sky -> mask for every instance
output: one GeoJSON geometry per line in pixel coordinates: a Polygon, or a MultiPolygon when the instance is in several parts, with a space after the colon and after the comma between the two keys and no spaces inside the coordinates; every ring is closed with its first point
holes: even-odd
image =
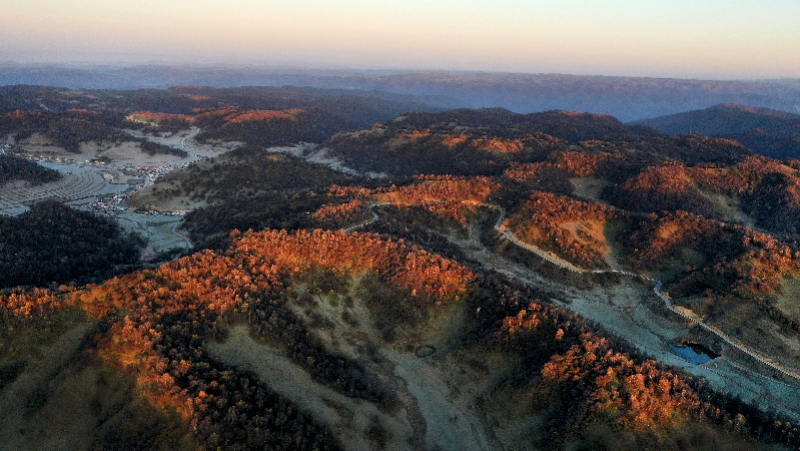
{"type": "Polygon", "coordinates": [[[800,78],[800,0],[433,0],[224,0],[3,0],[0,10],[0,61],[28,63],[164,63],[280,65],[346,69],[461,70],[728,79],[743,78],[800,78]]]}

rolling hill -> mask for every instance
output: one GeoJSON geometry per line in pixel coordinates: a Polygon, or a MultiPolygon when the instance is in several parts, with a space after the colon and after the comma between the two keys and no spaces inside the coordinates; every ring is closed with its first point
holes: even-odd
{"type": "Polygon", "coordinates": [[[722,137],[736,140],[757,153],[774,158],[800,158],[800,115],[766,108],[758,108],[735,104],[722,104],[705,109],[687,112],[638,121],[636,124],[646,125],[662,132],[674,135],[692,132],[696,132],[707,136],[722,137]]]}
{"type": "Polygon", "coordinates": [[[800,277],[800,162],[761,157],[734,140],[691,134],[672,136],[641,125],[626,125],[612,116],[560,111],[520,114],[503,109],[403,112],[378,124],[363,123],[402,105],[301,89],[249,89],[180,88],[125,93],[116,99],[97,93],[104,105],[128,105],[98,112],[26,112],[13,115],[59,121],[73,114],[123,117],[154,134],[192,125],[199,140],[249,143],[174,170],[128,198],[139,209],[191,210],[171,232],[186,231],[195,248],[170,261],[129,268],[125,274],[102,272],[102,268],[135,260],[139,243],[112,222],[48,201],[22,216],[0,220],[15,232],[1,246],[16,277],[36,273],[33,263],[55,269],[85,263],[81,274],[65,273],[0,291],[0,438],[11,449],[85,449],[472,450],[521,449],[786,450],[800,443],[796,425],[800,417],[800,310],[795,295],[800,277]],[[274,149],[277,132],[303,122],[302,114],[336,119],[320,136],[322,145],[274,149]],[[36,243],[46,241],[47,258],[36,259],[36,243]]]}
{"type": "Polygon", "coordinates": [[[90,68],[8,64],[0,66],[0,86],[24,83],[79,88],[116,89],[165,88],[182,85],[209,86],[224,88],[243,86],[303,86],[326,89],[369,91],[379,91],[387,95],[415,96],[424,103],[446,109],[503,107],[518,113],[565,110],[610,114],[626,122],[700,109],[723,103],[735,103],[795,112],[795,105],[800,104],[800,84],[794,79],[753,81],[737,80],[728,81],[662,78],[593,76],[560,74],[530,74],[520,73],[326,70],[256,67],[187,67],[163,65],[113,66],[90,68]]]}

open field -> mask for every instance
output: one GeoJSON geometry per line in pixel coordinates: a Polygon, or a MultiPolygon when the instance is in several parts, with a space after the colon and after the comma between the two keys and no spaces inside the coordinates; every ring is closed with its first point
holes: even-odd
{"type": "Polygon", "coordinates": [[[110,194],[117,194],[126,190],[129,186],[121,184],[112,184],[103,177],[104,170],[95,166],[64,163],[42,162],[42,166],[57,170],[63,174],[62,179],[52,183],[32,186],[26,182],[13,182],[6,185],[0,192],[0,213],[10,215],[19,214],[27,210],[26,205],[52,198],[58,198],[72,204],[87,204],[99,196],[110,194]]]}
{"type": "Polygon", "coordinates": [[[156,215],[140,214],[129,211],[119,211],[111,214],[126,231],[137,233],[147,240],[147,246],[142,253],[142,259],[146,261],[160,253],[176,249],[186,250],[192,247],[191,242],[176,229],[181,221],[181,217],[162,215],[156,215]]]}

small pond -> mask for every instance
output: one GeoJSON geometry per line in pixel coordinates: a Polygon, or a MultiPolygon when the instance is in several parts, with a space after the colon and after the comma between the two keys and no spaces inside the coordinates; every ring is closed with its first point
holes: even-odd
{"type": "Polygon", "coordinates": [[[720,356],[716,353],[704,346],[696,343],[686,343],[676,344],[670,343],[669,346],[675,353],[692,364],[700,365],[720,356]]]}

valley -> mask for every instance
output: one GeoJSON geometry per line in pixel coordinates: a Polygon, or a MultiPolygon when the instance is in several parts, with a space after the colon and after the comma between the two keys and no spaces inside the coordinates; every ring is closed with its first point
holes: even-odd
{"type": "Polygon", "coordinates": [[[692,1],[691,10],[668,2],[279,2],[10,2],[0,16],[0,451],[800,451],[800,46],[800,3],[692,1]]]}
{"type": "MultiPolygon", "coordinates": [[[[57,197],[71,206],[101,214],[143,238],[139,259],[147,264],[88,285],[6,290],[0,306],[2,320],[33,333],[65,309],[76,309],[87,316],[52,321],[66,344],[73,332],[84,340],[85,371],[66,366],[40,371],[36,351],[0,353],[0,374],[12,381],[0,388],[0,402],[16,406],[32,396],[17,379],[42,386],[41,372],[56,374],[67,384],[85,383],[99,371],[115,371],[114,397],[134,419],[129,430],[109,429],[92,443],[120,441],[146,422],[142,414],[157,410],[162,438],[214,448],[230,443],[282,443],[281,449],[423,450],[580,449],[594,442],[613,450],[620,443],[650,443],[658,436],[661,450],[691,442],[694,450],[724,444],[739,448],[780,449],[794,440],[793,424],[800,420],[800,343],[793,321],[792,281],[800,272],[796,243],[786,220],[797,208],[791,200],[767,217],[759,209],[763,200],[792,195],[800,178],[796,163],[759,157],[737,143],[690,135],[671,137],[605,117],[565,112],[519,115],[498,110],[410,113],[359,131],[343,131],[319,143],[305,141],[265,147],[274,137],[256,136],[240,125],[249,121],[283,121],[293,131],[303,111],[216,108],[178,117],[140,112],[143,129],[119,128],[131,138],[181,152],[151,154],[102,144],[103,152],[50,154],[39,164],[62,173],[57,182],[12,181],[1,190],[11,215],[39,213],[39,200],[57,197]],[[707,350],[711,358],[694,364],[675,349],[686,344],[707,350]],[[92,337],[80,327],[103,325],[92,337]],[[783,177],[767,190],[764,177],[783,177]],[[735,322],[742,314],[750,315],[750,323],[735,322]]],[[[24,413],[1,421],[0,427],[31,428],[64,400],[50,393],[24,413]]],[[[42,159],[44,138],[36,137],[38,148],[18,139],[12,153],[42,159]]],[[[15,443],[22,448],[34,446],[20,435],[15,443]]]]}

